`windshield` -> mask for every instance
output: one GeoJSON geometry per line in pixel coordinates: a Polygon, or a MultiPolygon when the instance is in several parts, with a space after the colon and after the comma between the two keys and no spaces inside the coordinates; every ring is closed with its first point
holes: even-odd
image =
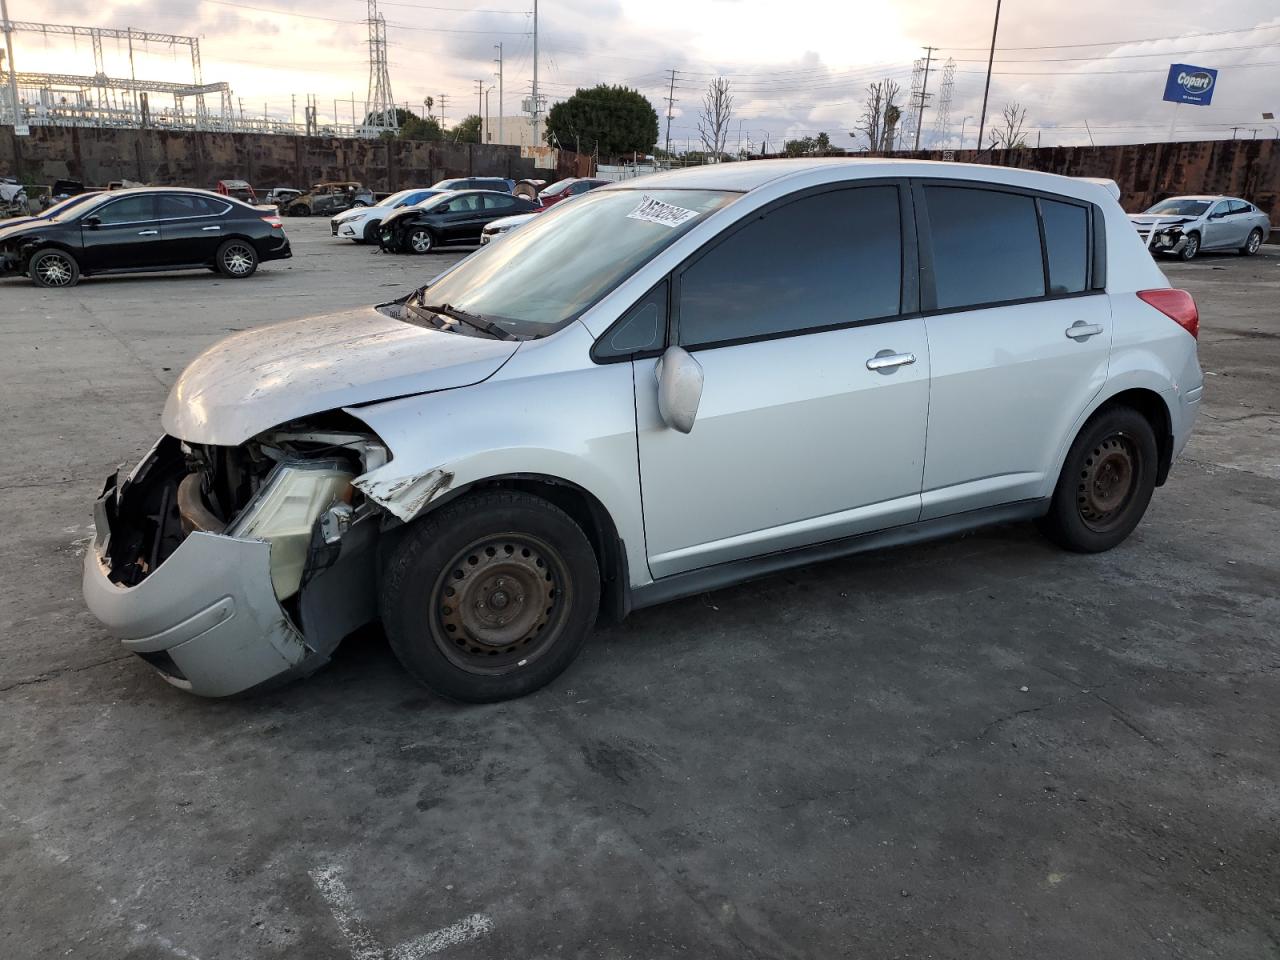
{"type": "Polygon", "coordinates": [[[409,200],[413,196],[421,191],[415,190],[402,190],[379,202],[379,206],[394,207],[409,200]]]}
{"type": "Polygon", "coordinates": [[[571,179],[563,179],[552,184],[544,188],[539,192],[542,194],[553,195],[568,187],[573,181],[572,177],[571,179]]]}
{"type": "Polygon", "coordinates": [[[1152,215],[1197,217],[1203,214],[1210,205],[1210,201],[1206,200],[1182,199],[1174,198],[1158,203],[1145,212],[1152,215]]]}
{"type": "Polygon", "coordinates": [[[75,208],[91,200],[97,194],[87,193],[71,196],[49,207],[45,212],[45,219],[58,220],[75,208]]]}
{"type": "Polygon", "coordinates": [[[524,337],[546,336],[575,318],[702,219],[741,196],[727,191],[648,190],[596,190],[538,216],[500,243],[484,247],[426,288],[421,298],[428,304],[449,304],[452,308],[488,319],[509,332],[524,337]]]}

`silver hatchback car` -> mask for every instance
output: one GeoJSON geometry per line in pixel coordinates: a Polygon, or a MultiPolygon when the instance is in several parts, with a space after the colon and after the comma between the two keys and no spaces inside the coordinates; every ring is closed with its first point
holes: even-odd
{"type": "Polygon", "coordinates": [[[1155,266],[1110,191],[1097,184],[1023,170],[892,160],[795,160],[718,164],[612,185],[551,209],[399,301],[237,333],[195,359],[175,384],[163,412],[164,436],[127,477],[111,477],[96,507],[97,537],[83,568],[86,603],[111,631],[176,686],[215,697],[315,671],[354,628],[380,617],[393,650],[412,674],[441,695],[470,702],[520,696],[552,680],[571,663],[598,619],[822,559],[1008,521],[1032,520],[1067,550],[1106,551],[1129,536],[1188,438],[1202,393],[1196,304],[1155,266]]]}
{"type": "Polygon", "coordinates": [[[1237,251],[1246,256],[1256,254],[1272,232],[1268,215],[1251,203],[1241,199],[1216,195],[1175,197],[1160,201],[1142,214],[1132,215],[1130,219],[1143,241],[1153,253],[1175,255],[1184,260],[1194,259],[1200,252],[1237,251]]]}

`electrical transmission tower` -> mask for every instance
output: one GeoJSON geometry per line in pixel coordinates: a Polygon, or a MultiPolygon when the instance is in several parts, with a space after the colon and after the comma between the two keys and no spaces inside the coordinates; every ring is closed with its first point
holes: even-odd
{"type": "Polygon", "coordinates": [[[956,67],[954,59],[948,58],[943,68],[939,99],[933,127],[933,143],[935,147],[944,146],[950,141],[950,110],[953,93],[956,67]]]}
{"type": "Polygon", "coordinates": [[[385,18],[377,11],[377,0],[368,0],[368,12],[367,16],[370,72],[364,119],[361,132],[367,136],[375,137],[385,131],[398,131],[398,116],[391,88],[389,73],[385,18]]]}
{"type": "Polygon", "coordinates": [[[924,88],[924,79],[926,68],[926,61],[924,57],[914,61],[909,94],[906,107],[896,126],[901,133],[897,139],[899,148],[904,142],[909,150],[910,146],[909,139],[914,133],[920,120],[924,88]]]}

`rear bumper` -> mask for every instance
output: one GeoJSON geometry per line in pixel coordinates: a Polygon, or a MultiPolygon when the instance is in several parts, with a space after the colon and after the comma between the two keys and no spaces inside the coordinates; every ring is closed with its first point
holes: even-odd
{"type": "Polygon", "coordinates": [[[288,259],[292,257],[291,243],[286,235],[279,238],[273,237],[268,238],[264,245],[265,249],[260,250],[259,256],[262,261],[270,261],[288,259]]]}

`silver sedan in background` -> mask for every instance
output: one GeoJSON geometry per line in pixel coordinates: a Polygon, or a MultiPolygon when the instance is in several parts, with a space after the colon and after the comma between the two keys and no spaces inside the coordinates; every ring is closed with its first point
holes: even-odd
{"type": "Polygon", "coordinates": [[[1192,260],[1199,252],[1235,250],[1244,255],[1254,255],[1270,234],[1271,227],[1268,215],[1251,203],[1242,199],[1217,195],[1201,195],[1168,198],[1159,202],[1142,214],[1130,215],[1130,219],[1144,242],[1153,253],[1178,255],[1182,260],[1192,260]]]}

